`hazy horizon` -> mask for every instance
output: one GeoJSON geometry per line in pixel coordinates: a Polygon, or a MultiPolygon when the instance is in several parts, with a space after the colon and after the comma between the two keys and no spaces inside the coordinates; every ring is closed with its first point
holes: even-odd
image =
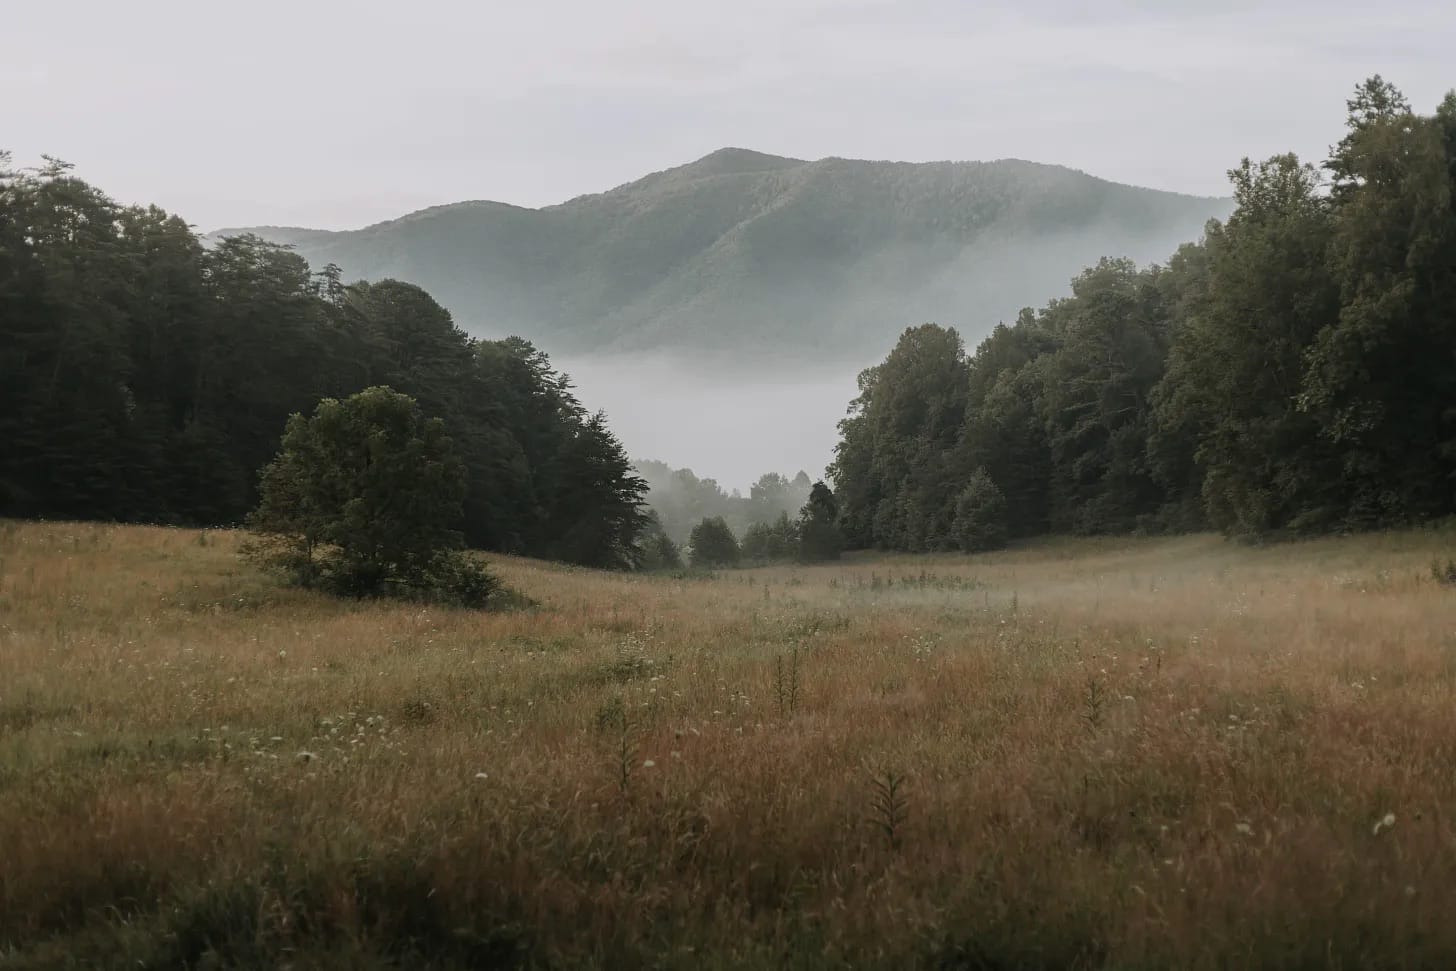
{"type": "Polygon", "coordinates": [[[746,496],[752,483],[763,473],[778,472],[790,477],[803,470],[814,480],[823,478],[837,439],[837,424],[858,392],[855,381],[860,368],[842,365],[745,375],[721,373],[701,363],[670,355],[635,356],[606,356],[553,359],[553,364],[569,375],[584,406],[593,411],[602,410],[633,461],[656,460],[675,468],[689,468],[700,478],[713,478],[728,493],[736,489],[746,496]]]}
{"type": "Polygon", "coordinates": [[[0,80],[9,95],[0,115],[7,147],[25,164],[46,153],[64,158],[123,202],[162,205],[204,229],[256,225],[354,229],[431,206],[479,198],[536,208],[602,190],[732,145],[796,158],[842,157],[904,161],[1022,159],[1064,165],[1116,182],[1205,196],[1226,195],[1224,172],[1241,158],[1295,150],[1311,160],[1322,159],[1341,118],[1329,95],[1383,70],[1420,106],[1443,95],[1456,8],[1423,0],[1398,0],[1374,10],[1349,3],[1151,5],[1127,0],[1086,15],[1078,5],[868,0],[751,0],[724,11],[646,0],[624,10],[568,0],[497,10],[441,2],[286,5],[267,0],[233,13],[162,0],[118,6],[91,1],[75,4],[64,31],[56,31],[53,12],[35,4],[10,11],[0,80]]]}

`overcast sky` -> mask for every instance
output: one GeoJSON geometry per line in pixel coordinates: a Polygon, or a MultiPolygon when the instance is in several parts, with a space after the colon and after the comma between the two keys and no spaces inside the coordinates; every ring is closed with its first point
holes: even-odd
{"type": "Polygon", "coordinates": [[[123,202],[157,202],[207,230],[253,223],[351,228],[433,204],[483,197],[535,207],[603,189],[730,144],[809,159],[830,155],[906,160],[1020,158],[1065,164],[1120,181],[1203,194],[1224,194],[1223,171],[1244,155],[1263,156],[1290,149],[1317,160],[1339,135],[1345,94],[1359,78],[1380,71],[1427,111],[1456,81],[1456,3],[1432,0],[1290,0],[975,2],[971,0],[545,0],[498,2],[267,0],[222,4],[206,0],[58,0],[9,4],[0,16],[0,145],[30,163],[42,152],[62,156],[123,202]]]}

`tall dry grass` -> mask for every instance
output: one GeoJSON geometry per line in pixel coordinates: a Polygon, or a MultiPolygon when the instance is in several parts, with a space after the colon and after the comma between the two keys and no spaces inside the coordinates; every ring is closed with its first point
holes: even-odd
{"type": "Polygon", "coordinates": [[[1447,967],[1456,959],[1456,591],[1433,580],[1429,562],[1456,546],[1452,533],[1405,533],[1253,549],[1210,538],[1063,542],[983,557],[893,557],[685,579],[610,575],[497,557],[494,568],[541,607],[497,615],[338,601],[278,588],[237,561],[235,534],[84,525],[0,524],[0,967],[759,967],[1010,968],[1447,967]]]}

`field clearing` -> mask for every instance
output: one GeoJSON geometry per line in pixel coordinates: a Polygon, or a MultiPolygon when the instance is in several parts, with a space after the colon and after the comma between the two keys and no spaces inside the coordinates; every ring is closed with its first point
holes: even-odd
{"type": "Polygon", "coordinates": [[[1062,541],[984,556],[854,557],[836,565],[736,571],[695,579],[608,574],[493,556],[493,568],[540,607],[496,614],[344,601],[280,588],[237,560],[238,534],[98,525],[0,523],[0,968],[98,967],[1225,968],[1456,967],[1456,590],[1432,579],[1431,560],[1456,556],[1456,532],[1436,529],[1247,548],[1212,537],[1062,541]]]}

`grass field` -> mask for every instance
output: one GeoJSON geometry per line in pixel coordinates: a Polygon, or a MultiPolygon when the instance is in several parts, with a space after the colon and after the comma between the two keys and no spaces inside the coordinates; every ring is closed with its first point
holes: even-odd
{"type": "Polygon", "coordinates": [[[540,607],[490,614],[337,601],[277,587],[238,561],[236,534],[89,525],[0,523],[0,968],[98,967],[1223,968],[1456,967],[1456,590],[1432,579],[1430,561],[1456,553],[1456,534],[1430,530],[1249,549],[1211,537],[1061,542],[988,556],[863,558],[823,567],[738,571],[698,580],[611,575],[496,557],[493,568],[540,607]]]}

